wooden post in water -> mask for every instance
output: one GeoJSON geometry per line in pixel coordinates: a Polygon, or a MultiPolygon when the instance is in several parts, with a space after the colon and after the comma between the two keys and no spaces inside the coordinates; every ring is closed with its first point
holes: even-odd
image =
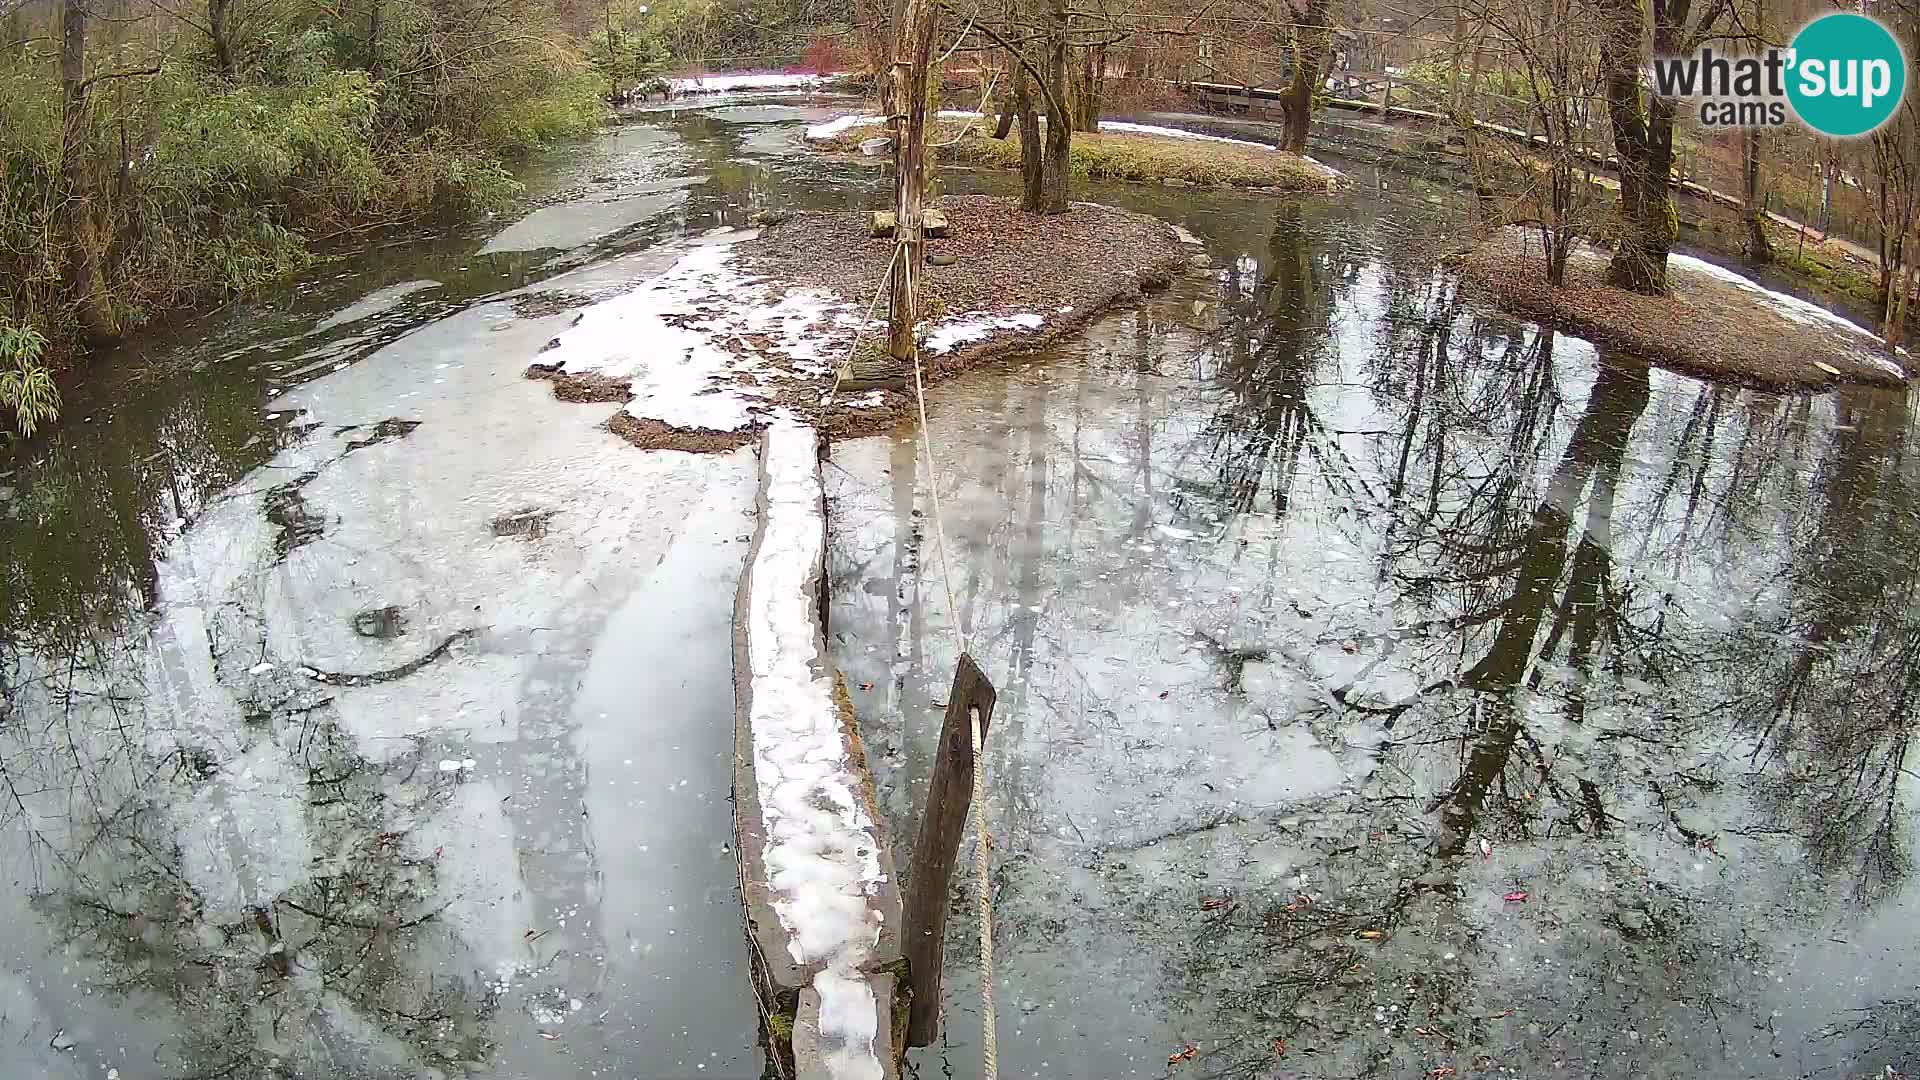
{"type": "Polygon", "coordinates": [[[903,952],[908,961],[908,979],[912,989],[906,1046],[930,1046],[938,1034],[944,937],[951,877],[965,829],[971,797],[974,762],[971,733],[972,716],[977,710],[983,746],[997,693],[970,655],[962,653],[958,663],[948,700],[936,757],[911,862],[903,921],[903,952]]]}

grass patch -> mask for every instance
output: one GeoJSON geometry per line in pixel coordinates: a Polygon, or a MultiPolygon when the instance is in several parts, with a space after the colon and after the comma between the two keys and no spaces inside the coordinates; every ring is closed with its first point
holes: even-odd
{"type": "MultiPolygon", "coordinates": [[[[1178,181],[1197,186],[1273,189],[1292,191],[1325,190],[1338,179],[1338,174],[1299,155],[1273,148],[1166,136],[1105,132],[1073,134],[1069,155],[1070,170],[1076,178],[1150,182],[1178,181]]],[[[938,121],[929,141],[940,145],[941,159],[952,163],[1013,170],[1021,166],[1023,150],[1017,129],[1004,141],[990,137],[990,121],[938,121]]],[[[888,134],[883,124],[875,123],[854,126],[814,145],[837,151],[858,151],[859,142],[888,134]]]]}
{"type": "Polygon", "coordinates": [[[1520,316],[1558,326],[1603,346],[1617,347],[1663,367],[1702,377],[1781,389],[1828,386],[1841,382],[1899,386],[1905,382],[1882,364],[1884,354],[1872,339],[1823,321],[1789,315],[1757,292],[1708,273],[1669,265],[1667,296],[1644,296],[1604,284],[1607,254],[1583,247],[1570,260],[1564,287],[1547,286],[1537,240],[1510,229],[1500,230],[1454,260],[1467,286],[1520,316]]]}

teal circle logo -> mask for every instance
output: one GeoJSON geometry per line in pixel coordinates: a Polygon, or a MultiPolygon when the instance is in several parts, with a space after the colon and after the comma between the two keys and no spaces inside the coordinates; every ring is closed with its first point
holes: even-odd
{"type": "Polygon", "coordinates": [[[1791,43],[1791,67],[1787,79],[1787,97],[1799,119],[1818,132],[1835,138],[1869,134],[1888,120],[1901,103],[1906,81],[1906,59],[1899,41],[1877,20],[1860,14],[1834,13],[1815,19],[1802,28],[1791,43]]]}

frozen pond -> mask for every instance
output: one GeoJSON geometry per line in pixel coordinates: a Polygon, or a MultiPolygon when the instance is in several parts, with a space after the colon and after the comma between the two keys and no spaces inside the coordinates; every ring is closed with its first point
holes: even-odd
{"type": "MultiPolygon", "coordinates": [[[[1088,187],[1085,196],[1168,217],[1206,239],[1219,268],[1101,324],[1074,349],[940,389],[933,415],[964,630],[1003,693],[992,739],[1004,1074],[1070,1077],[1467,1074],[1868,1076],[1911,1063],[1914,983],[1907,764],[1915,502],[1909,405],[1881,392],[1774,398],[1647,372],[1462,304],[1414,249],[1465,220],[1444,186],[1345,163],[1353,191],[1303,202],[1143,187],[1088,187]]],[[[650,109],[592,145],[534,168],[526,212],[319,263],[310,277],[107,355],[34,459],[0,462],[0,850],[13,874],[0,931],[0,1076],[71,1078],[761,1076],[730,837],[732,591],[751,529],[751,455],[643,454],[599,427],[615,406],[560,403],[522,368],[583,306],[657,276],[694,236],[774,207],[863,208],[886,199],[881,171],[804,155],[796,141],[844,101],[650,109]]],[[[836,447],[833,625],[897,845],[906,841],[953,660],[952,619],[933,567],[913,432],[836,447]]],[[[971,939],[955,919],[945,1047],[918,1056],[922,1076],[978,1070],[971,939]]],[[[1006,190],[1010,178],[952,171],[946,191],[1006,190]]]]}
{"type": "MultiPolygon", "coordinates": [[[[1866,390],[1780,398],[1676,377],[1468,306],[1408,250],[1402,225],[1353,207],[1311,204],[1194,222],[1227,267],[1095,327],[1087,341],[1002,375],[976,375],[935,391],[930,415],[961,631],[1000,691],[989,745],[1001,1075],[1068,1077],[1466,1076],[1877,1076],[1915,1063],[1915,775],[1905,757],[1913,730],[1920,530],[1912,406],[1898,394],[1866,390]]],[[[834,448],[831,633],[860,712],[894,836],[912,836],[953,667],[956,623],[941,580],[916,431],[834,448]]],[[[979,1075],[978,974],[971,918],[949,924],[946,1045],[920,1052],[922,1074],[979,1075]]]]}

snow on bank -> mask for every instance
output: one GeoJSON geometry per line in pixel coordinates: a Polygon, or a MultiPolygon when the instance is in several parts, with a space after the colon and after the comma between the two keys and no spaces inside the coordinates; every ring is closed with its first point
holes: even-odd
{"type": "MultiPolygon", "coordinates": [[[[1266,150],[1277,150],[1275,146],[1257,141],[1215,135],[1166,126],[1104,120],[1098,125],[1103,133],[1130,134],[1226,144],[1266,150]]],[[[824,141],[864,124],[880,123],[882,117],[872,114],[849,114],[807,127],[804,137],[810,141],[824,141]]],[[[939,119],[980,120],[992,119],[978,112],[970,111],[943,110],[937,113],[939,119]]],[[[1338,170],[1306,155],[1299,156],[1321,168],[1331,177],[1340,176],[1338,170]]]]}
{"type": "Polygon", "coordinates": [[[819,74],[795,73],[741,73],[737,74],[693,76],[668,80],[673,95],[722,93],[746,90],[813,89],[822,86],[832,76],[819,74]]]}
{"type": "Polygon", "coordinates": [[[1043,316],[1031,312],[1001,316],[992,316],[982,312],[974,312],[934,326],[924,332],[922,340],[925,348],[931,353],[946,353],[963,344],[985,339],[996,331],[1004,329],[1016,329],[1030,332],[1039,329],[1045,321],[1043,316]]]}
{"type": "Polygon", "coordinates": [[[843,343],[862,320],[851,306],[822,291],[795,288],[778,293],[732,264],[732,244],[751,234],[743,233],[698,246],[646,286],[583,309],[579,321],[555,339],[558,344],[537,359],[573,376],[591,374],[629,383],[633,398],[625,408],[634,417],[659,420],[673,427],[733,431],[744,428],[766,404],[765,394],[741,385],[747,381],[766,388],[768,373],[813,379],[831,376],[834,342],[843,343]],[[739,345],[742,338],[762,343],[756,350],[739,345]]]}
{"type": "Polygon", "coordinates": [[[794,961],[802,965],[823,965],[812,980],[820,1002],[819,1026],[830,1076],[850,1080],[878,1080],[884,1073],[874,1049],[878,1018],[876,996],[861,969],[880,939],[880,913],[869,901],[884,881],[874,824],[860,795],[818,644],[819,632],[810,580],[820,569],[825,535],[814,429],[781,418],[770,425],[765,442],[766,502],[762,536],[749,572],[750,721],[757,790],[766,826],[763,862],[794,961]]]}
{"type": "Polygon", "coordinates": [[[1669,265],[1704,274],[1757,294],[1783,316],[1805,325],[1829,325],[1848,332],[1857,338],[1861,349],[1857,358],[1902,379],[1906,377],[1900,366],[1876,352],[1880,338],[1872,332],[1807,300],[1769,289],[1731,270],[1699,258],[1673,252],[1669,257],[1669,265]]]}
{"type": "Polygon", "coordinates": [[[819,141],[829,139],[845,131],[865,123],[876,122],[881,118],[868,114],[847,114],[822,123],[809,126],[806,130],[805,137],[811,141],[819,141]]]}

